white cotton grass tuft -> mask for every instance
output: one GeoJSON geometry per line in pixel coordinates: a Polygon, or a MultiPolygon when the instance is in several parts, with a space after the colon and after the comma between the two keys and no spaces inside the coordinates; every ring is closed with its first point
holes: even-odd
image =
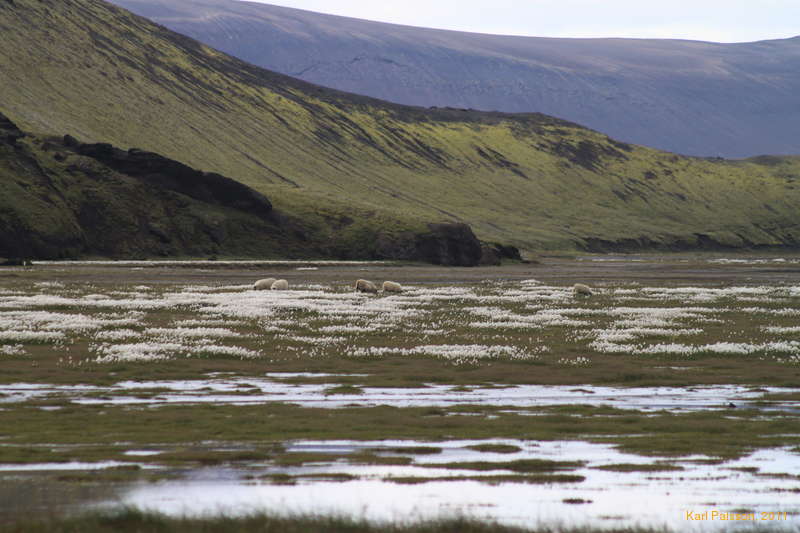
{"type": "Polygon", "coordinates": [[[346,354],[351,357],[380,357],[392,355],[409,356],[431,356],[457,364],[475,364],[481,360],[498,359],[503,358],[511,360],[536,360],[540,356],[515,346],[483,345],[423,345],[410,348],[380,347],[366,347],[351,349],[346,354]]]}
{"type": "Polygon", "coordinates": [[[348,339],[342,336],[313,336],[291,335],[279,335],[279,337],[292,342],[311,344],[327,345],[334,344],[339,344],[347,341],[348,339]]]}
{"type": "Polygon", "coordinates": [[[0,355],[11,356],[23,356],[27,354],[25,350],[23,345],[0,345],[0,355]]]}
{"type": "Polygon", "coordinates": [[[127,329],[120,329],[118,330],[110,330],[100,331],[94,334],[93,339],[97,341],[120,341],[140,338],[144,336],[143,332],[127,329]]]}
{"type": "Polygon", "coordinates": [[[145,335],[153,336],[161,338],[230,338],[241,337],[242,335],[229,329],[223,328],[195,327],[180,327],[176,328],[149,328],[144,331],[145,335]]]}
{"type": "Polygon", "coordinates": [[[55,343],[66,340],[66,336],[63,332],[57,331],[6,330],[0,332],[0,342],[35,343],[55,343]]]}
{"type": "Polygon", "coordinates": [[[581,356],[577,357],[571,358],[561,358],[556,362],[560,365],[577,367],[580,366],[588,366],[591,362],[589,358],[581,356]]]}
{"type": "Polygon", "coordinates": [[[124,362],[155,362],[164,361],[181,357],[192,357],[212,355],[221,355],[235,357],[242,359],[253,359],[262,357],[260,352],[236,346],[228,346],[212,344],[208,342],[188,343],[166,342],[141,342],[130,344],[119,344],[95,346],[94,349],[98,356],[94,361],[101,364],[124,362]]]}
{"type": "Polygon", "coordinates": [[[800,333],[800,326],[779,327],[777,326],[765,326],[760,329],[768,333],[781,335],[784,334],[796,334],[800,333]]]}
{"type": "Polygon", "coordinates": [[[676,343],[668,343],[649,345],[625,345],[607,341],[596,341],[590,345],[595,350],[602,353],[645,355],[673,355],[690,356],[705,353],[725,355],[747,355],[767,353],[784,353],[794,355],[800,354],[800,342],[794,341],[787,342],[743,343],[722,342],[700,345],[691,345],[676,343]]]}
{"type": "Polygon", "coordinates": [[[177,327],[187,328],[196,327],[206,327],[210,328],[217,327],[232,327],[243,326],[247,324],[245,321],[237,320],[230,320],[222,318],[218,319],[191,319],[176,321],[173,325],[177,327]]]}
{"type": "Polygon", "coordinates": [[[99,314],[92,316],[85,314],[53,312],[47,311],[2,311],[0,315],[0,330],[60,331],[65,333],[80,334],[103,329],[139,325],[142,315],[138,313],[112,314],[99,314]]]}

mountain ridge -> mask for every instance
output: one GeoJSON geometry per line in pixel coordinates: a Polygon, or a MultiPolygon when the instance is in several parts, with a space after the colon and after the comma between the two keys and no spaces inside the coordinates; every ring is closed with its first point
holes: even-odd
{"type": "Polygon", "coordinates": [[[514,112],[537,111],[578,123],[625,141],[696,156],[746,157],[767,153],[800,154],[798,97],[800,91],[800,38],[724,44],[689,40],[515,37],[421,28],[368,21],[258,3],[227,0],[114,0],[116,3],[246,61],[326,86],[405,104],[514,112]],[[169,7],[174,16],[158,16],[154,9],[169,7]]]}

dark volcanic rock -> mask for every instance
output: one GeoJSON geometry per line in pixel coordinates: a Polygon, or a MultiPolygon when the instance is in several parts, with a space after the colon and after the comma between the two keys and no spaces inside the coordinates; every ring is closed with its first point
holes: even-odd
{"type": "Polygon", "coordinates": [[[522,261],[522,257],[520,252],[518,248],[514,246],[509,245],[505,245],[494,243],[492,245],[502,260],[503,259],[507,259],[515,261],[522,261]]]}
{"type": "Polygon", "coordinates": [[[81,143],[74,137],[70,135],[65,135],[62,142],[65,147],[71,148],[75,148],[79,147],[81,143]]]}
{"type": "Polygon", "coordinates": [[[0,142],[12,145],[15,145],[17,140],[25,136],[25,134],[9,119],[0,112],[0,142]]]}
{"type": "Polygon", "coordinates": [[[482,266],[497,266],[501,264],[501,260],[495,248],[490,245],[486,243],[481,243],[481,257],[479,263],[482,266]]]}
{"type": "Polygon", "coordinates": [[[68,134],[61,142],[29,135],[30,142],[16,145],[16,140],[26,135],[5,117],[0,115],[0,215],[0,256],[8,258],[67,259],[88,255],[127,258],[163,256],[206,256],[213,254],[256,256],[275,255],[290,256],[298,241],[283,228],[268,199],[245,185],[220,175],[202,172],[157,154],[136,150],[124,151],[107,144],[81,144],[68,134]]]}
{"type": "Polygon", "coordinates": [[[415,259],[435,264],[453,266],[475,266],[480,263],[482,252],[481,243],[467,224],[459,223],[439,223],[428,225],[430,232],[418,235],[416,241],[416,255],[415,259]]]}
{"type": "Polygon", "coordinates": [[[32,264],[30,260],[19,258],[14,258],[6,259],[0,258],[0,267],[13,266],[31,266],[32,264]]]}
{"type": "MultiPolygon", "coordinates": [[[[419,261],[448,266],[500,265],[503,259],[521,260],[519,252],[515,247],[491,243],[482,243],[475,236],[470,226],[462,223],[440,223],[428,225],[428,231],[417,233],[410,231],[395,233],[378,232],[372,239],[372,251],[369,258],[376,260],[419,261]]],[[[351,249],[340,255],[341,259],[355,259],[351,249]]]]}
{"type": "Polygon", "coordinates": [[[581,245],[585,251],[595,253],[631,253],[654,250],[670,252],[677,252],[697,250],[722,252],[747,249],[751,250],[790,249],[797,249],[800,245],[800,241],[790,231],[777,233],[775,244],[755,244],[744,236],[738,235],[735,242],[720,240],[711,235],[699,233],[688,235],[663,235],[657,240],[651,237],[643,236],[636,238],[622,238],[614,240],[595,238],[586,238],[581,245]]]}
{"type": "Polygon", "coordinates": [[[120,173],[140,179],[160,188],[180,193],[203,202],[230,207],[265,218],[269,217],[272,207],[268,199],[254,190],[232,179],[213,173],[206,173],[155,153],[134,149],[126,151],[104,144],[82,144],[77,147],[77,153],[97,160],[120,173]]]}
{"type": "Polygon", "coordinates": [[[495,266],[501,264],[503,260],[522,261],[521,255],[519,251],[516,247],[508,245],[504,245],[496,243],[481,243],[481,249],[482,253],[480,261],[480,265],[485,266],[495,266]]]}

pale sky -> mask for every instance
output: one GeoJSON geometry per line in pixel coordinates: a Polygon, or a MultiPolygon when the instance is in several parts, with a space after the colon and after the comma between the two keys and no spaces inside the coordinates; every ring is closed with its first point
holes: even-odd
{"type": "Polygon", "coordinates": [[[800,35],[800,0],[464,0],[254,0],[266,3],[364,19],[426,27],[499,34],[555,37],[623,37],[691,39],[721,42],[739,42],[792,37],[800,35]]]}

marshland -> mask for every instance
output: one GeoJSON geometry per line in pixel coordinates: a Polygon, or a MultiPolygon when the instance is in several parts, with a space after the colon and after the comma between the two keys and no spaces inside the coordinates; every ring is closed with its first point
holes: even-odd
{"type": "Polygon", "coordinates": [[[0,270],[0,513],[6,528],[24,528],[31,512],[52,516],[51,524],[88,524],[125,515],[131,520],[223,520],[321,523],[339,517],[367,529],[383,525],[422,527],[565,529],[727,530],[729,521],[687,521],[686,512],[754,513],[761,529],[797,529],[800,481],[800,257],[689,255],[545,257],[540,263],[463,269],[390,263],[236,262],[43,263],[0,270]],[[354,279],[401,282],[403,293],[366,294],[353,291],[354,279]],[[253,291],[253,281],[271,275],[289,281],[289,291],[253,291]],[[591,297],[574,294],[575,282],[591,285],[591,297]]]}

